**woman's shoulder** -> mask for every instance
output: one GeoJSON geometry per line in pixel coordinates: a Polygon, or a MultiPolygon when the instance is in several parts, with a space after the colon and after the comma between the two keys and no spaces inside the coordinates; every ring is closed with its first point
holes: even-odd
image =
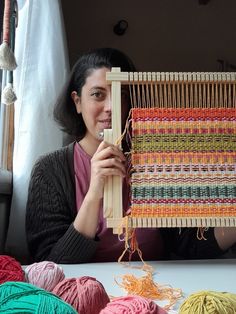
{"type": "Polygon", "coordinates": [[[74,143],[71,143],[71,144],[53,151],[47,153],[40,156],[36,161],[33,168],[34,171],[42,169],[43,171],[47,170],[49,171],[51,170],[69,166],[73,158],[74,143]]]}

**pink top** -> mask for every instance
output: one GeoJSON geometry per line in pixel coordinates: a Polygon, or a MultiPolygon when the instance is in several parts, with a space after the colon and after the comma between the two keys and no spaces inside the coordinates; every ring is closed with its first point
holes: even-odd
{"type": "MultiPolygon", "coordinates": [[[[97,250],[91,262],[100,262],[117,261],[124,249],[124,242],[120,241],[117,235],[114,235],[112,229],[106,227],[106,221],[103,216],[103,209],[101,204],[99,219],[99,222],[96,235],[100,238],[97,250]]],[[[91,172],[91,157],[82,148],[77,142],[74,147],[74,167],[75,171],[76,193],[76,198],[77,210],[79,211],[80,207],[89,188],[91,172]]],[[[156,260],[162,258],[163,245],[160,234],[157,228],[141,228],[136,230],[136,235],[138,243],[143,255],[144,260],[156,260]]],[[[123,203],[124,209],[128,211],[128,200],[127,193],[123,193],[123,203]]],[[[131,260],[139,260],[138,255],[134,254],[131,260]]]]}

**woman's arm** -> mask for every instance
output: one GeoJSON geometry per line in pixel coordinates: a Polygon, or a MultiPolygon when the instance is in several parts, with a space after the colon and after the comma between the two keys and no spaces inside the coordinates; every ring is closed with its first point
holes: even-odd
{"type": "Polygon", "coordinates": [[[77,263],[89,261],[96,250],[98,244],[95,240],[99,214],[100,204],[103,194],[104,183],[107,176],[112,174],[124,176],[125,169],[122,162],[125,158],[119,149],[104,142],[102,142],[91,160],[91,181],[89,189],[77,214],[75,203],[74,187],[69,174],[69,167],[68,162],[63,154],[59,157],[60,151],[45,157],[38,162],[33,170],[29,187],[26,215],[26,231],[30,252],[35,260],[51,260],[58,263],[77,263]]]}
{"type": "Polygon", "coordinates": [[[226,250],[233,246],[236,242],[236,228],[234,227],[216,227],[215,229],[214,227],[214,232],[216,240],[219,246],[222,250],[226,250]]]}
{"type": "Polygon", "coordinates": [[[77,213],[76,209],[75,200],[74,188],[69,171],[69,165],[65,153],[59,151],[43,157],[34,166],[31,177],[28,193],[28,198],[26,210],[26,235],[29,249],[34,261],[50,260],[59,263],[79,263],[89,261],[96,250],[97,246],[97,241],[88,238],[82,235],[74,228],[73,223],[77,213]]]}
{"type": "Polygon", "coordinates": [[[221,248],[215,236],[215,229],[211,228],[207,229],[204,233],[204,238],[199,241],[198,232],[198,228],[160,228],[160,230],[164,240],[164,245],[168,254],[171,252],[181,258],[192,259],[213,258],[217,258],[225,253],[225,250],[222,246],[221,248]]]}

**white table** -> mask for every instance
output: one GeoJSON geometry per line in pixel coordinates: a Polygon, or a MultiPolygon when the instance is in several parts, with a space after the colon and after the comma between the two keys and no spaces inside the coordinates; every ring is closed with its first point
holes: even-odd
{"type": "MultiPolygon", "coordinates": [[[[146,262],[153,267],[155,272],[154,281],[160,284],[168,284],[175,288],[181,288],[185,299],[192,293],[202,290],[227,291],[227,292],[236,293],[236,259],[222,259],[218,260],[215,260],[167,261],[146,262]]],[[[115,277],[119,279],[119,276],[130,273],[141,278],[145,273],[140,270],[125,267],[117,263],[86,263],[88,264],[64,265],[59,265],[62,267],[67,278],[85,276],[89,276],[94,277],[101,282],[109,295],[116,296],[123,296],[127,293],[119,287],[114,280],[115,277]]],[[[174,310],[177,310],[184,299],[182,299],[175,305],[174,310]]],[[[132,262],[131,265],[142,265],[142,262],[132,262]]],[[[161,305],[166,304],[162,302],[156,302],[161,305]]]]}

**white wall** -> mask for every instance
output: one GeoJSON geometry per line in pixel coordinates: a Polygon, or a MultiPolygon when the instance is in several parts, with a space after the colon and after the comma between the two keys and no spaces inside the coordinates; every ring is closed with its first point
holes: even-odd
{"type": "Polygon", "coordinates": [[[236,0],[212,0],[206,5],[199,5],[199,0],[112,0],[86,1],[62,0],[63,9],[66,22],[67,35],[71,61],[72,65],[80,53],[92,48],[108,46],[119,48],[131,56],[138,68],[143,71],[216,71],[220,69],[216,59],[225,59],[231,63],[236,64],[236,0]],[[121,19],[126,19],[129,24],[128,32],[123,36],[118,36],[113,33],[113,26],[121,19]]]}

